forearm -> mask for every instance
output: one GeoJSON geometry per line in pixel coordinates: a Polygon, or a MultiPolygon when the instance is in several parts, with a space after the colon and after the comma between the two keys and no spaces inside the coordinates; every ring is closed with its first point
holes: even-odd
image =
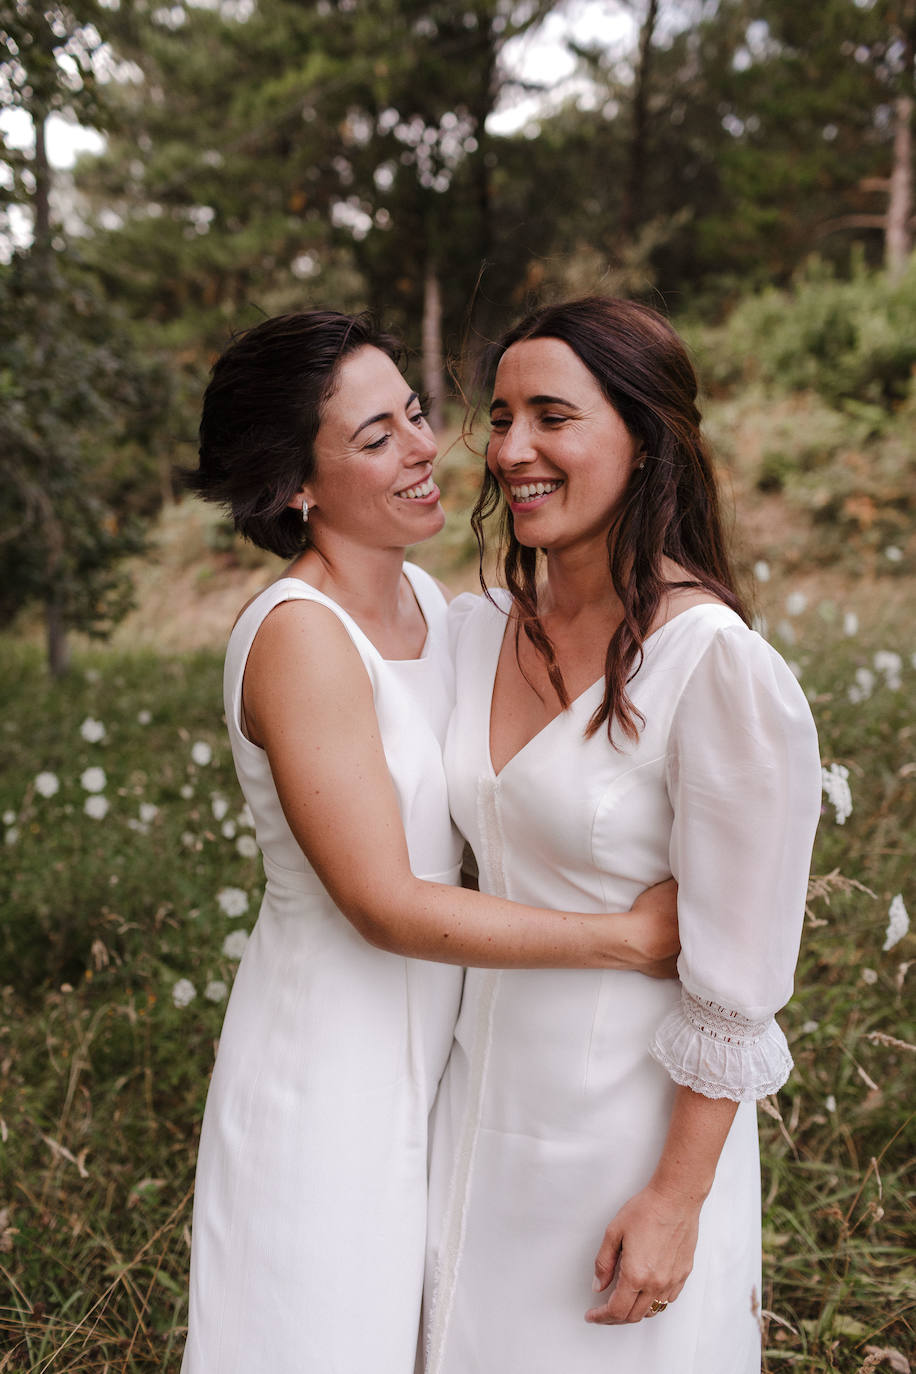
{"type": "Polygon", "coordinates": [[[331,894],[365,939],[377,947],[409,957],[477,967],[540,968],[585,967],[632,969],[646,963],[647,955],[641,942],[645,929],[643,918],[627,913],[604,915],[552,911],[520,904],[471,890],[411,878],[385,886],[384,896],[374,891],[331,894]]]}
{"type": "Polygon", "coordinates": [[[664,1148],[649,1185],[654,1190],[676,1200],[701,1207],[712,1185],[719,1158],[739,1104],[728,1098],[708,1098],[684,1086],[678,1085],[664,1148]]]}

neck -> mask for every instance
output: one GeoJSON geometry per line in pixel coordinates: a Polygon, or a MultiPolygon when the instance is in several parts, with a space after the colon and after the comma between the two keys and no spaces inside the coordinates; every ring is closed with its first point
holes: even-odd
{"type": "Polygon", "coordinates": [[[556,551],[548,551],[546,558],[546,582],[539,595],[539,608],[545,615],[556,615],[570,621],[583,613],[620,614],[620,603],[611,583],[606,543],[602,540],[597,543],[556,551]]]}
{"type": "Polygon", "coordinates": [[[344,536],[328,536],[324,534],[290,567],[290,572],[304,579],[342,606],[359,622],[394,623],[398,616],[402,574],[405,550],[401,548],[380,548],[350,541],[344,536]]]}

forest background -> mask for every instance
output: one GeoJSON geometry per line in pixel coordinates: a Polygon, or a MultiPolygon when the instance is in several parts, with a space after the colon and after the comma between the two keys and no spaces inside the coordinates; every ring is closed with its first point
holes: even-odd
{"type": "Polygon", "coordinates": [[[768,1370],[910,1370],[914,1354],[913,1027],[908,920],[916,855],[916,632],[916,300],[912,144],[916,0],[608,0],[608,4],[491,0],[419,5],[412,0],[78,0],[66,5],[0,0],[0,678],[4,690],[0,978],[0,1371],[175,1371],[182,1346],[193,1165],[204,1095],[230,980],[256,912],[261,870],[219,720],[220,648],[238,605],[276,571],[218,516],[179,499],[172,468],[193,463],[199,398],[212,360],[234,331],[280,311],[316,304],[374,309],[413,346],[412,373],[431,399],[448,523],[442,538],[414,555],[457,588],[476,585],[476,559],[467,524],[480,462],[460,441],[461,391],[480,343],[535,302],[593,291],[637,297],[666,311],[690,343],[704,383],[703,413],[722,464],[740,568],[762,629],[793,664],[819,721],[826,793],[796,995],[783,1017],[798,1068],[778,1100],[763,1103],[765,1284],[761,1312],[768,1370]],[[62,171],[48,155],[60,126],[98,131],[95,149],[62,171]]]}

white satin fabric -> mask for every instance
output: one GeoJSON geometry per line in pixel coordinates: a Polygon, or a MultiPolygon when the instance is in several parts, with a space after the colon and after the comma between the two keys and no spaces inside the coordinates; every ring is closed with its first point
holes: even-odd
{"type": "Polygon", "coordinates": [[[344,610],[301,580],[285,577],[266,590],[244,612],[230,637],[225,670],[225,710],[238,777],[253,815],[267,879],[263,902],[232,989],[207,1102],[199,1153],[193,1222],[190,1322],[182,1374],[412,1374],[417,1346],[426,1218],[427,1118],[452,1038],[461,987],[460,969],[402,958],[367,945],[335,907],[286,824],[264,752],[245,738],[240,727],[241,682],[252,642],[265,616],[280,602],[302,598],[328,607],[348,630],[370,677],[386,757],[395,783],[414,873],[441,882],[456,882],[461,849],[449,817],[441,751],[452,695],[443,598],[431,578],[411,565],[406,570],[429,628],[425,651],[419,660],[385,661],[344,610]]]}
{"type": "Polygon", "coordinates": [[[773,1014],[791,996],[812,844],[820,806],[820,763],[814,726],[804,694],[780,657],[729,609],[711,604],[687,609],[650,637],[629,693],[646,720],[635,744],[616,731],[614,749],[603,730],[586,740],[584,728],[603,695],[603,679],[590,687],[495,774],[489,756],[489,711],[509,598],[497,592],[498,607],[481,598],[461,597],[450,608],[456,660],[456,701],[445,750],[452,814],[477,854],[482,889],[532,904],[582,911],[627,910],[642,889],[673,874],[680,884],[681,981],[662,982],[620,971],[469,971],[455,1041],[434,1116],[427,1279],[427,1374],[559,1374],[749,1374],[760,1369],[760,1194],[754,1097],[776,1090],[792,1064],[773,1014]],[[651,1176],[665,1138],[676,1082],[740,1102],[701,1221],[694,1269],[679,1299],[651,1321],[614,1328],[586,1325],[595,1255],[608,1221],[651,1176]]]}

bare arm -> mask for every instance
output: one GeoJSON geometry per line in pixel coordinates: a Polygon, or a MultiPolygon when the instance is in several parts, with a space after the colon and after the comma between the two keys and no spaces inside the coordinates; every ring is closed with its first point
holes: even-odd
{"type": "Polygon", "coordinates": [[[692,1268],[701,1208],[714,1180],[717,1163],[739,1104],[727,1098],[709,1099],[684,1086],[678,1086],[664,1149],[655,1172],[646,1187],[626,1202],[608,1226],[595,1262],[595,1292],[606,1290],[616,1277],[616,1283],[607,1301],[587,1312],[586,1321],[603,1324],[636,1323],[648,1314],[653,1300],[668,1303],[678,1296],[692,1268]]]}
{"type": "Polygon", "coordinates": [[[246,726],[251,739],[265,749],[284,813],[293,833],[335,903],[367,941],[380,948],[417,958],[487,967],[582,967],[637,968],[660,972],[677,946],[676,925],[662,910],[673,910],[672,894],[651,897],[633,914],[597,915],[546,911],[451,886],[422,881],[412,875],[396,794],[383,752],[369,680],[349,636],[330,611],[314,604],[299,601],[282,604],[267,617],[255,639],[246,668],[244,694],[246,726]]]}

